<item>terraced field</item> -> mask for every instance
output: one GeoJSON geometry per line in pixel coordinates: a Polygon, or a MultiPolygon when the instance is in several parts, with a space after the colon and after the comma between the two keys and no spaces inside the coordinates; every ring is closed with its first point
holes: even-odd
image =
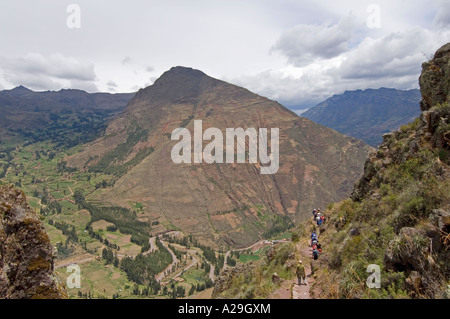
{"type": "MultiPolygon", "coordinates": [[[[79,171],[65,166],[64,158],[78,151],[79,147],[56,151],[54,145],[48,142],[40,142],[24,146],[19,144],[0,145],[0,170],[5,172],[0,180],[1,184],[12,183],[24,191],[30,205],[43,220],[47,232],[56,252],[55,269],[62,283],[66,282],[68,276],[67,267],[72,264],[80,265],[81,272],[81,288],[68,289],[69,298],[165,298],[200,297],[210,295],[210,289],[216,277],[227,266],[226,261],[231,252],[216,252],[197,243],[191,236],[187,236],[179,231],[166,232],[175,227],[164,220],[148,220],[152,214],[140,201],[129,201],[127,207],[120,208],[108,207],[108,203],[98,202],[99,194],[106,192],[115,179],[112,175],[97,172],[79,171]],[[122,259],[154,253],[158,248],[155,242],[156,234],[162,245],[172,256],[161,273],[155,275],[156,283],[137,283],[130,279],[122,264],[122,259]]],[[[264,247],[253,252],[249,246],[248,252],[241,251],[234,255],[235,262],[246,262],[257,259],[266,251],[264,247]]]]}

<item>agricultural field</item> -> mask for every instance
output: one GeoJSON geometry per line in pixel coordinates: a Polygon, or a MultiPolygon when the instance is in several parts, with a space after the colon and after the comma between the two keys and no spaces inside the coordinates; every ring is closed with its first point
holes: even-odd
{"type": "MultiPolygon", "coordinates": [[[[55,270],[60,280],[64,285],[68,277],[67,267],[72,264],[79,264],[81,272],[81,288],[67,288],[69,298],[184,298],[210,295],[214,280],[225,266],[230,267],[224,258],[225,254],[199,244],[190,236],[186,236],[179,231],[174,231],[154,238],[151,232],[159,233],[164,229],[177,229],[163,220],[149,222],[142,218],[145,214],[145,206],[139,202],[128,202],[128,207],[118,207],[95,201],[96,195],[107,190],[116,177],[99,171],[80,171],[66,166],[64,158],[80,150],[80,145],[69,149],[59,149],[52,143],[45,141],[31,144],[0,144],[0,184],[13,184],[24,192],[30,205],[44,222],[45,229],[55,250],[55,270]]],[[[233,266],[237,262],[247,262],[259,259],[269,247],[263,247],[254,252],[248,251],[233,254],[229,257],[233,266]]],[[[266,220],[261,212],[264,207],[256,207],[262,223],[266,220]]]]}

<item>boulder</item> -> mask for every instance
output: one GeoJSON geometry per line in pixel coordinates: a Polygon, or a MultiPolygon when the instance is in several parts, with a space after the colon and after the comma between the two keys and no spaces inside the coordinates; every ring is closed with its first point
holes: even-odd
{"type": "Polygon", "coordinates": [[[40,220],[28,204],[24,193],[12,186],[0,186],[0,298],[11,299],[56,299],[67,298],[67,294],[58,279],[54,274],[54,263],[53,248],[40,220]]]}

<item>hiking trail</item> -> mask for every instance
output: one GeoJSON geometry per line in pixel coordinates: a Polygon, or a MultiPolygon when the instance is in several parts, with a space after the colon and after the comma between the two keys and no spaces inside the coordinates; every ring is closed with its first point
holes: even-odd
{"type": "Polygon", "coordinates": [[[310,289],[314,281],[311,272],[311,268],[310,264],[312,259],[312,249],[308,245],[300,244],[302,243],[297,243],[296,247],[299,257],[302,261],[305,268],[307,285],[303,284],[299,286],[298,284],[297,277],[294,278],[292,282],[292,299],[312,299],[310,293],[310,289]]]}

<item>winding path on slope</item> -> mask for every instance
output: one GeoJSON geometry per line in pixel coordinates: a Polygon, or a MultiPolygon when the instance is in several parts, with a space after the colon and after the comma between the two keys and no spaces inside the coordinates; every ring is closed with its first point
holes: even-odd
{"type": "Polygon", "coordinates": [[[172,263],[169,265],[161,272],[155,276],[155,279],[159,282],[166,276],[166,272],[168,272],[174,266],[178,263],[178,260],[176,256],[173,251],[169,248],[167,243],[165,241],[161,241],[162,245],[168,250],[172,257],[172,263]]]}

